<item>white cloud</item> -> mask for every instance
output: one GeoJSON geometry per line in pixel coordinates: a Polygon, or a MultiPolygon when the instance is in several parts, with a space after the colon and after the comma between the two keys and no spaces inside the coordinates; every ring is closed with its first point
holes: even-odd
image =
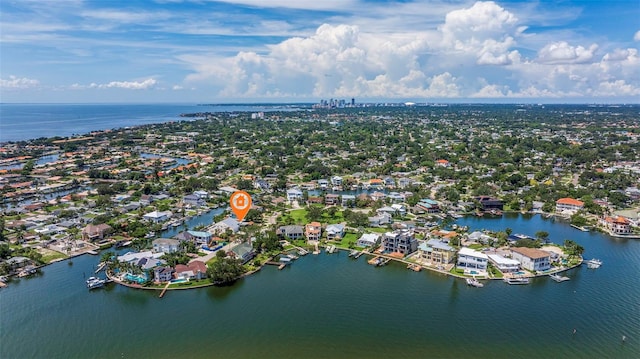
{"type": "Polygon", "coordinates": [[[640,41],[640,30],[638,30],[634,35],[633,39],[635,40],[633,41],[640,41]]]}
{"type": "Polygon", "coordinates": [[[75,83],[70,86],[71,89],[83,89],[92,88],[94,89],[117,88],[133,90],[143,90],[152,88],[156,86],[157,82],[154,78],[150,78],[140,81],[113,81],[106,83],[100,84],[93,82],[88,85],[83,85],[75,83]]]}
{"type": "Polygon", "coordinates": [[[597,49],[599,45],[593,44],[586,48],[582,46],[572,46],[564,41],[549,43],[538,52],[538,61],[542,63],[553,63],[557,64],[576,63],[585,63],[590,61],[594,58],[594,53],[597,49]]]}
{"type": "Polygon", "coordinates": [[[34,79],[27,78],[25,77],[21,78],[11,75],[10,75],[8,79],[0,79],[0,88],[5,89],[26,89],[39,87],[40,83],[38,80],[34,79]]]}

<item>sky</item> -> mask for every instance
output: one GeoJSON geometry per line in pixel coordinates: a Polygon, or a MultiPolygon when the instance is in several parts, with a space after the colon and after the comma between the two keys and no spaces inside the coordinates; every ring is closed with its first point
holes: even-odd
{"type": "Polygon", "coordinates": [[[639,103],[640,97],[640,0],[540,0],[536,1],[384,0],[146,0],[1,0],[0,5],[0,103],[116,103],[129,102],[160,103],[305,102],[334,98],[360,101],[485,102],[639,103]]]}

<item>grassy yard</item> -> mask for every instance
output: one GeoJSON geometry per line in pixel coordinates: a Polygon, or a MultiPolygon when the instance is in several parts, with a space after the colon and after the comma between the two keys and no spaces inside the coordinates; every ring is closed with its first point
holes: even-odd
{"type": "Polygon", "coordinates": [[[367,229],[366,227],[366,232],[381,233],[385,233],[389,231],[391,231],[390,230],[386,228],[374,227],[368,227],[367,229]]]}
{"type": "Polygon", "coordinates": [[[297,224],[302,225],[307,223],[307,219],[306,216],[307,212],[306,209],[297,209],[289,212],[289,216],[293,219],[293,222],[297,224]]]}
{"type": "Polygon", "coordinates": [[[483,248],[484,246],[482,244],[476,243],[474,244],[470,244],[472,245],[468,246],[469,248],[475,250],[479,250],[483,248]]]}
{"type": "Polygon", "coordinates": [[[41,249],[40,252],[43,256],[42,258],[43,262],[48,263],[58,259],[67,258],[67,255],[64,254],[59,252],[47,249],[41,249]]]}
{"type": "Polygon", "coordinates": [[[355,248],[359,248],[361,247],[356,247],[356,243],[359,237],[358,234],[354,233],[346,233],[339,243],[335,245],[341,248],[351,248],[351,247],[355,248]]]}

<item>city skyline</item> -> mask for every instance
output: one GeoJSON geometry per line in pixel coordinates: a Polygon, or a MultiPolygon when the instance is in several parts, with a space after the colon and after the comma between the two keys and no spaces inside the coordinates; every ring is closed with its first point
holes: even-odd
{"type": "Polygon", "coordinates": [[[330,98],[366,101],[467,102],[637,102],[640,94],[640,25],[640,8],[636,1],[477,1],[387,1],[349,0],[340,1],[244,0],[208,1],[175,0],[108,2],[71,0],[57,1],[3,1],[0,31],[0,96],[3,102],[198,102],[217,103],[240,102],[314,102],[330,98]]]}

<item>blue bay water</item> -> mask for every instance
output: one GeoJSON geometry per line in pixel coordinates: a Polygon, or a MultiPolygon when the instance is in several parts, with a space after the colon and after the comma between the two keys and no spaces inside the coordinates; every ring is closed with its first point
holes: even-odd
{"type": "Polygon", "coordinates": [[[375,268],[367,264],[365,256],[353,261],[344,253],[303,257],[281,272],[272,266],[231,286],[169,292],[160,300],[157,293],[111,285],[101,290],[87,291],[84,281],[100,259],[94,256],[77,257],[71,267],[63,262],[46,267],[41,276],[12,283],[0,292],[0,358],[177,358],[522,358],[640,358],[640,281],[637,270],[640,260],[640,241],[615,240],[600,234],[580,232],[561,222],[515,215],[496,219],[463,218],[457,223],[475,228],[513,229],[515,233],[533,234],[538,230],[547,230],[552,238],[571,238],[586,247],[586,257],[600,257],[604,263],[599,270],[589,270],[584,266],[567,272],[570,282],[557,283],[547,278],[535,278],[529,286],[510,286],[500,281],[488,282],[483,289],[468,287],[462,280],[426,271],[415,273],[398,264],[375,268]]]}
{"type": "Polygon", "coordinates": [[[46,137],[80,135],[93,131],[173,121],[190,120],[179,116],[183,113],[237,111],[267,111],[269,107],[248,105],[201,106],[194,104],[51,104],[0,104],[0,142],[16,141],[46,137]]]}

